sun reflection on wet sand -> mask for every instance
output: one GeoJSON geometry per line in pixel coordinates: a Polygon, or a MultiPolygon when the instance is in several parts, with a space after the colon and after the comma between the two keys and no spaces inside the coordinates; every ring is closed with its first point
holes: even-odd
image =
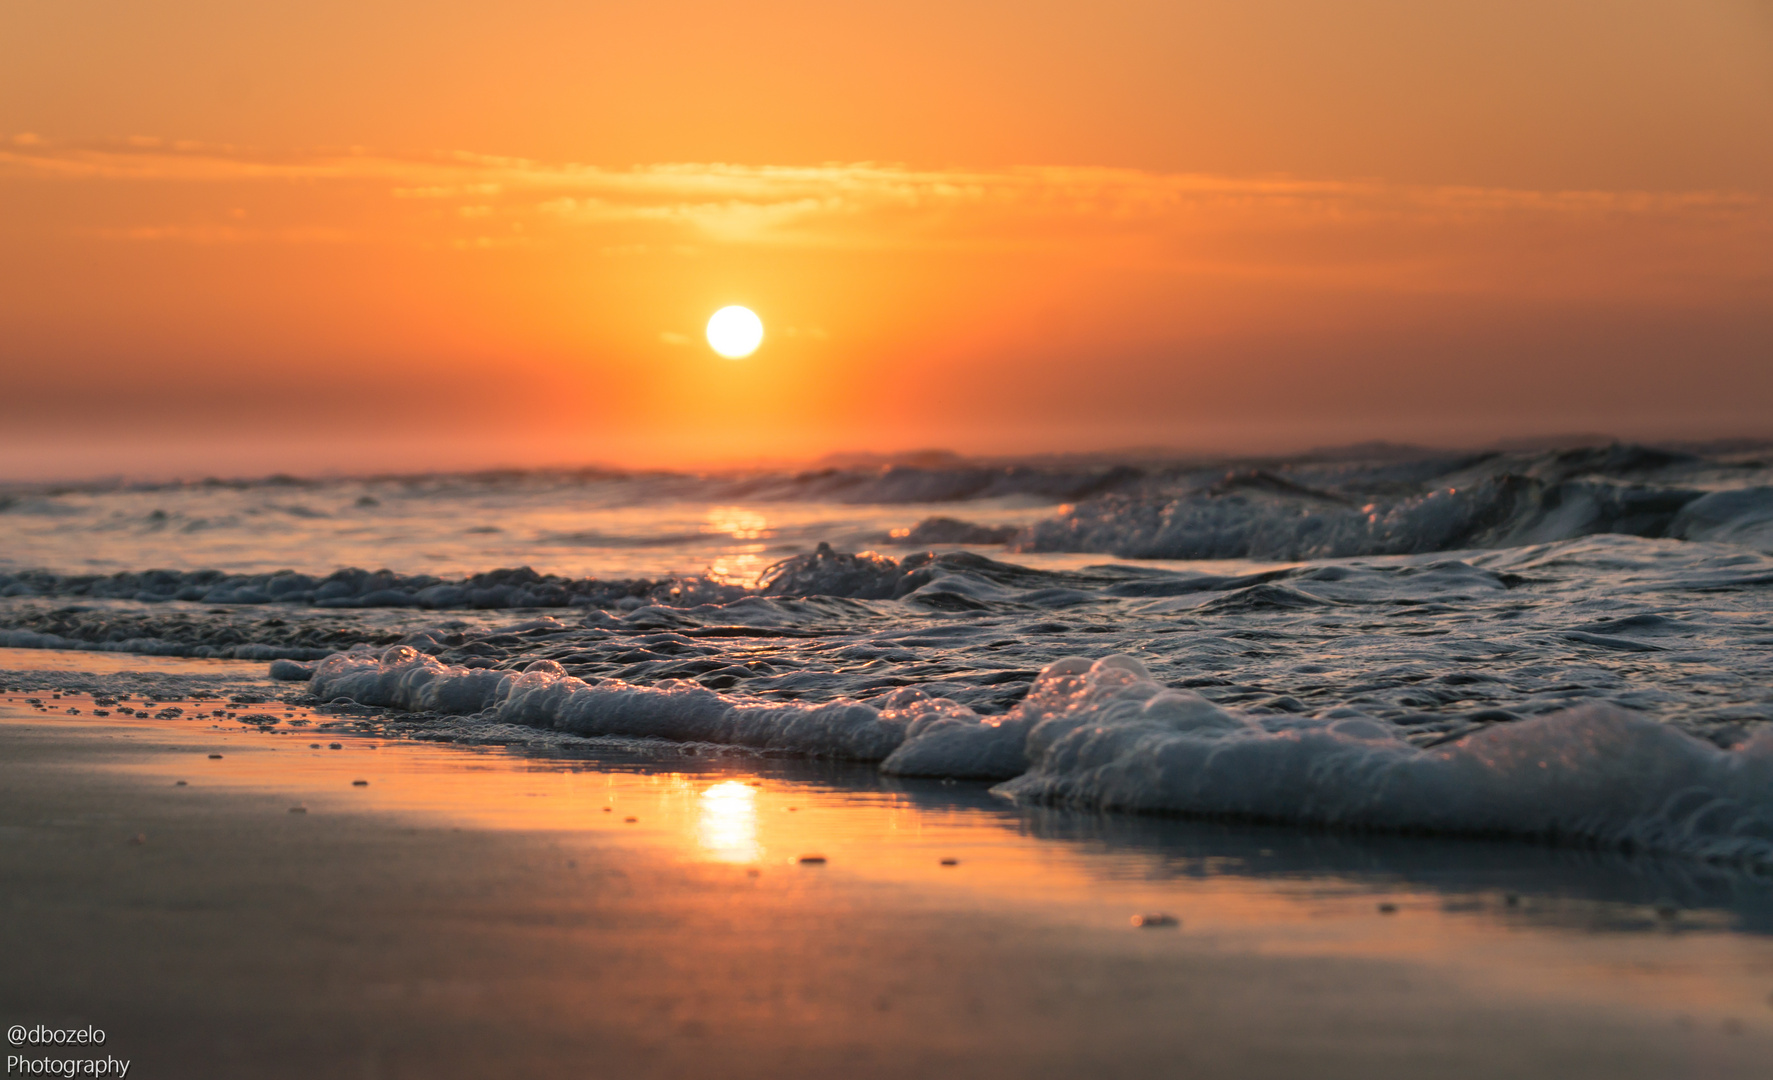
{"type": "Polygon", "coordinates": [[[751,862],[759,858],[763,851],[757,842],[756,791],[745,783],[734,780],[715,784],[702,791],[697,826],[697,839],[710,856],[720,861],[737,862],[751,862]]]}

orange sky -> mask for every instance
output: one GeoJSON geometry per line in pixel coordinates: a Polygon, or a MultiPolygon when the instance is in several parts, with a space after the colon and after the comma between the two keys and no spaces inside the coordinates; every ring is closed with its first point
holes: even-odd
{"type": "Polygon", "coordinates": [[[651,3],[116,3],[25,0],[0,13],[0,475],[368,470],[588,461],[675,464],[935,445],[982,453],[1140,446],[1274,450],[1379,437],[1448,443],[1566,430],[1650,437],[1773,434],[1773,5],[1761,0],[1563,3],[1233,2],[651,3]],[[701,322],[727,302],[756,308],[769,336],[750,360],[722,361],[701,342],[701,322]]]}

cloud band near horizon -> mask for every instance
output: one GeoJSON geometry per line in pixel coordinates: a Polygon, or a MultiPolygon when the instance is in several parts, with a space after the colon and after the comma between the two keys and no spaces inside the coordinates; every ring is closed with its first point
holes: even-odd
{"type": "Polygon", "coordinates": [[[276,154],[146,137],[79,145],[20,134],[0,144],[0,184],[106,190],[94,219],[51,224],[90,236],[131,242],[240,243],[411,243],[473,250],[594,245],[602,255],[693,253],[709,246],[770,246],[808,249],[1060,253],[1095,260],[1239,277],[1314,280],[1343,287],[1427,291],[1495,291],[1698,299],[1724,292],[1766,292],[1773,272],[1773,214],[1765,197],[1745,191],[1557,191],[1395,184],[1381,180],[1164,174],[1117,168],[1037,166],[993,170],[856,163],[809,166],[672,163],[613,168],[459,152],[396,154],[359,148],[276,154]],[[235,204],[241,191],[255,192],[270,204],[249,222],[235,204]]]}

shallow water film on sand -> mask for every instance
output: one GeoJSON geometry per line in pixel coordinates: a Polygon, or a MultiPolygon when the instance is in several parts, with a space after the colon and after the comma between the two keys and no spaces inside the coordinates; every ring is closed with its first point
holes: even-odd
{"type": "Polygon", "coordinates": [[[1521,836],[1773,867],[1773,473],[1765,447],[1698,453],[1619,445],[1537,453],[1429,454],[1382,448],[1290,461],[1204,465],[1105,462],[986,465],[959,461],[745,476],[518,473],[469,476],[14,490],[0,499],[0,646],[264,661],[298,701],[376,717],[400,733],[452,741],[616,737],[718,745],[761,754],[856,760],[893,775],[986,781],[1014,801],[1383,830],[1521,836]]]}

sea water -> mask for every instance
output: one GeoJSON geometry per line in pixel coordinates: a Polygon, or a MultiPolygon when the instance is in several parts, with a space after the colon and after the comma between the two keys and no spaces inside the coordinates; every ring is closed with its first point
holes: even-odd
{"type": "Polygon", "coordinates": [[[983,781],[1014,801],[1377,830],[1532,837],[1773,867],[1773,479],[1764,447],[1706,454],[1616,445],[1530,453],[1440,454],[1379,447],[1281,462],[938,464],[707,476],[594,472],[18,489],[0,499],[0,646],[261,660],[303,700],[396,716],[408,731],[464,741],[517,728],[561,738],[648,738],[729,746],[764,755],[849,759],[895,775],[983,781]]]}

